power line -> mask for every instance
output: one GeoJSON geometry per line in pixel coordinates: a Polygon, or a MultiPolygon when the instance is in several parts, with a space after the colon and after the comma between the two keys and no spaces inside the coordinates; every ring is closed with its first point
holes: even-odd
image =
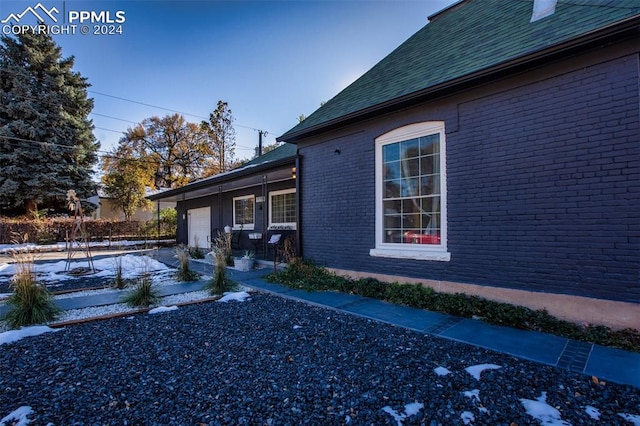
{"type": "Polygon", "coordinates": [[[134,121],[116,117],[108,115],[92,112],[89,114],[93,115],[107,118],[116,120],[133,124],[140,124],[134,121]]]}
{"type": "MultiPolygon", "coordinates": [[[[107,94],[91,90],[87,92],[119,100],[137,104],[149,107],[163,110],[180,114],[194,117],[206,120],[210,117],[205,117],[195,114],[164,107],[142,102],[121,97],[107,94]]],[[[266,130],[234,123],[233,126],[247,129],[259,132],[260,131],[264,132],[268,132],[266,130]]]]}
{"type": "MultiPolygon", "coordinates": [[[[164,107],[130,99],[101,92],[90,90],[86,92],[123,101],[137,104],[166,111],[194,117],[206,120],[210,117],[206,117],[191,113],[179,111],[175,109],[164,107]]],[[[274,133],[267,130],[257,128],[236,123],[232,126],[252,130],[257,132],[261,131],[264,133],[274,133]]],[[[11,70],[6,68],[1,68],[0,71],[9,73],[21,76],[28,77],[31,76],[23,71],[19,73],[15,70],[11,70]]],[[[92,114],[135,124],[139,124],[138,123],[128,120],[116,117],[95,113],[92,114]]],[[[12,94],[21,98],[37,101],[43,101],[40,99],[31,98],[23,95],[12,94]]]]}

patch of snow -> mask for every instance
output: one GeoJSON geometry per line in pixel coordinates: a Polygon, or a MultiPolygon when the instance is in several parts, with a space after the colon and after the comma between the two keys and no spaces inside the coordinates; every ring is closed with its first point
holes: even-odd
{"type": "Polygon", "coordinates": [[[420,413],[418,412],[425,406],[421,403],[415,402],[414,403],[406,404],[405,407],[405,413],[407,417],[420,413]]]}
{"type": "Polygon", "coordinates": [[[640,426],[640,415],[634,415],[622,413],[617,414],[624,419],[632,423],[633,423],[634,426],[640,426]]]}
{"type": "Polygon", "coordinates": [[[395,410],[388,406],[386,406],[382,408],[383,411],[391,415],[396,421],[398,426],[402,426],[403,424],[402,422],[405,418],[404,414],[400,414],[395,410]]]}
{"type": "Polygon", "coordinates": [[[174,305],[172,306],[162,306],[152,309],[148,311],[148,314],[154,314],[167,312],[171,311],[178,310],[178,307],[174,305]]]}
{"type": "Polygon", "coordinates": [[[466,371],[473,376],[476,380],[480,380],[481,378],[481,373],[486,370],[496,369],[500,369],[502,367],[501,366],[493,364],[478,364],[480,365],[476,365],[468,367],[464,370],[466,371]]]}
{"type": "Polygon", "coordinates": [[[595,420],[599,420],[601,414],[599,410],[596,408],[592,406],[586,406],[585,409],[586,414],[590,416],[589,417],[595,420]]]}
{"type": "Polygon", "coordinates": [[[560,411],[546,403],[546,392],[542,392],[540,397],[536,400],[532,400],[521,398],[520,400],[528,414],[541,422],[542,425],[547,426],[571,426],[571,424],[561,419],[560,411]]]}
{"type": "MultiPolygon", "coordinates": [[[[57,262],[37,263],[33,265],[33,271],[38,280],[47,282],[54,281],[75,279],[89,277],[96,278],[111,277],[115,277],[117,264],[121,261],[122,267],[122,277],[126,279],[135,278],[147,272],[152,273],[172,271],[170,267],[146,255],[137,255],[127,254],[122,256],[104,258],[93,260],[93,265],[97,272],[77,277],[66,273],[65,270],[88,267],[89,263],[85,260],[72,262],[67,266],[67,262],[63,260],[57,262]]],[[[0,275],[7,279],[14,275],[17,270],[15,264],[6,264],[6,267],[0,268],[0,275]]]]}
{"type": "Polygon", "coordinates": [[[463,395],[471,399],[474,403],[478,403],[480,402],[479,393],[479,389],[475,389],[471,391],[465,391],[464,390],[463,395]]]}
{"type": "Polygon", "coordinates": [[[28,416],[34,412],[30,406],[21,406],[0,420],[0,426],[27,426],[30,422],[28,416]]]}
{"type": "MultiPolygon", "coordinates": [[[[0,254],[8,254],[12,252],[49,252],[54,251],[61,252],[66,250],[66,243],[62,242],[52,244],[38,245],[30,243],[18,244],[0,244],[0,254]]],[[[145,244],[175,243],[175,240],[162,240],[132,241],[126,240],[114,241],[105,240],[101,241],[97,241],[89,242],[89,248],[106,247],[114,248],[123,247],[137,246],[145,244]]]]}
{"type": "Polygon", "coordinates": [[[404,413],[399,413],[395,410],[388,406],[383,407],[381,410],[391,415],[396,421],[398,426],[402,426],[405,419],[410,416],[417,414],[424,406],[422,403],[414,402],[415,403],[406,404],[404,408],[405,408],[404,413]]]}
{"type": "Polygon", "coordinates": [[[467,425],[474,422],[475,421],[475,417],[473,413],[468,411],[465,411],[461,413],[461,416],[460,416],[465,425],[467,425]]]}
{"type": "Polygon", "coordinates": [[[445,376],[451,373],[451,371],[444,367],[438,367],[433,370],[438,376],[445,376]]]}
{"type": "Polygon", "coordinates": [[[11,330],[4,332],[0,333],[0,345],[5,344],[12,343],[22,339],[22,338],[36,336],[49,332],[56,332],[62,329],[53,329],[47,326],[32,326],[30,327],[24,327],[17,330],[11,330]]]}
{"type": "Polygon", "coordinates": [[[230,301],[234,301],[243,302],[248,299],[250,299],[250,295],[246,292],[245,291],[241,291],[239,292],[225,292],[222,298],[218,299],[217,302],[220,302],[225,303],[230,301]]]}

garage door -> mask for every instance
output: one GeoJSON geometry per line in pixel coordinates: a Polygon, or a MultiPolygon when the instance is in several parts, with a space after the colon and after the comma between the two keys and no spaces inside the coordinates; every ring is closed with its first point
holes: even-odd
{"type": "Polygon", "coordinates": [[[205,208],[191,209],[187,211],[188,221],[189,247],[199,247],[204,248],[209,247],[209,244],[211,232],[211,226],[210,207],[203,207],[205,208]]]}

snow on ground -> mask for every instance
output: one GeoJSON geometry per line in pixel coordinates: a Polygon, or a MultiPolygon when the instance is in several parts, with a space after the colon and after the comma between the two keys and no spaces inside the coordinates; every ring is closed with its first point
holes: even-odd
{"type": "Polygon", "coordinates": [[[27,406],[21,406],[0,420],[0,426],[27,426],[30,422],[28,416],[33,413],[32,407],[27,406]]]}
{"type": "Polygon", "coordinates": [[[0,345],[14,342],[26,337],[38,336],[45,333],[52,332],[60,331],[62,329],[53,329],[47,326],[32,326],[30,327],[23,327],[19,329],[15,330],[11,330],[1,333],[0,334],[0,345]]]}
{"type": "Polygon", "coordinates": [[[451,371],[444,367],[438,367],[434,369],[434,371],[435,373],[440,376],[445,376],[451,373],[451,371]]]}
{"type": "Polygon", "coordinates": [[[177,305],[174,305],[170,306],[160,306],[156,308],[154,308],[148,311],[148,314],[155,314],[173,311],[179,309],[177,305]]]}
{"type": "MultiPolygon", "coordinates": [[[[89,265],[88,261],[82,260],[70,262],[68,266],[66,260],[61,260],[57,262],[45,263],[37,263],[33,265],[33,271],[36,275],[39,281],[56,281],[90,277],[95,278],[115,277],[118,264],[122,264],[122,274],[123,278],[128,279],[137,277],[147,272],[152,273],[171,271],[172,269],[160,262],[148,256],[142,255],[137,255],[127,254],[122,256],[104,258],[93,260],[94,267],[97,272],[89,275],[85,275],[78,277],[68,274],[65,270],[73,270],[77,268],[87,268],[89,265]]],[[[16,264],[3,264],[6,266],[0,267],[0,280],[9,280],[16,272],[16,264]]]]}
{"type": "Polygon", "coordinates": [[[539,420],[542,425],[547,426],[571,426],[571,424],[562,420],[560,412],[555,408],[546,403],[546,392],[542,392],[541,396],[535,400],[531,400],[522,398],[520,400],[528,414],[533,417],[539,420]]]}
{"type": "MultiPolygon", "coordinates": [[[[0,244],[0,254],[9,254],[13,252],[60,252],[65,250],[67,246],[65,242],[57,242],[59,243],[44,245],[39,245],[31,243],[15,244],[0,244]]],[[[175,243],[175,240],[163,240],[131,241],[127,240],[115,241],[104,240],[100,242],[89,242],[89,248],[116,248],[138,246],[145,244],[169,243],[170,244],[175,243]]]]}
{"type": "Polygon", "coordinates": [[[619,416],[631,423],[635,426],[640,426],[640,415],[634,415],[622,413],[619,413],[619,416]]]}
{"type": "Polygon", "coordinates": [[[422,403],[414,402],[415,403],[406,404],[404,408],[405,408],[403,413],[400,413],[388,406],[383,407],[381,410],[391,415],[396,421],[398,426],[402,426],[405,419],[418,413],[424,406],[422,403]]]}
{"type": "Polygon", "coordinates": [[[472,423],[475,421],[475,417],[473,413],[469,411],[465,411],[461,413],[461,418],[464,424],[467,425],[472,423]]]}
{"type": "Polygon", "coordinates": [[[235,301],[242,302],[250,298],[250,294],[244,291],[239,291],[241,292],[226,292],[224,293],[222,298],[218,299],[217,302],[221,302],[225,303],[231,301],[235,301]]]}
{"type": "Polygon", "coordinates": [[[493,369],[498,369],[502,367],[494,364],[479,364],[481,365],[476,365],[468,367],[464,370],[466,371],[473,376],[476,380],[480,380],[481,373],[486,370],[493,369]]]}
{"type": "Polygon", "coordinates": [[[599,420],[600,416],[601,415],[599,410],[597,408],[590,406],[586,406],[585,409],[585,411],[589,417],[595,420],[599,420]]]}

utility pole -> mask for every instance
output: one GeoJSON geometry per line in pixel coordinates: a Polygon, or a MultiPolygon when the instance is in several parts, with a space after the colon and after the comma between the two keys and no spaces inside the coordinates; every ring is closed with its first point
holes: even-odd
{"type": "Polygon", "coordinates": [[[260,130],[258,130],[259,136],[258,153],[258,157],[262,155],[262,151],[263,143],[262,141],[263,133],[267,133],[260,130]]]}

